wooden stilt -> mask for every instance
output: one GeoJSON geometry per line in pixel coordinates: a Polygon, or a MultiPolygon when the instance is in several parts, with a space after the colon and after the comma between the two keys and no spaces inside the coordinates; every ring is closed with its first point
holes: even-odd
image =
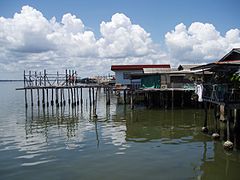
{"type": "Polygon", "coordinates": [[[34,103],[33,102],[33,89],[31,87],[30,91],[31,95],[31,105],[32,107],[34,103]]]}
{"type": "Polygon", "coordinates": [[[220,107],[220,119],[219,117],[220,121],[225,121],[225,105],[221,104],[220,107]]]}
{"type": "Polygon", "coordinates": [[[80,88],[81,92],[81,105],[83,105],[83,93],[82,88],[80,88]]]}
{"type": "Polygon", "coordinates": [[[235,130],[237,126],[237,111],[236,107],[233,111],[234,125],[233,126],[235,130]]]}
{"type": "MultiPolygon", "coordinates": [[[[93,117],[97,118],[97,112],[96,114],[97,105],[97,88],[95,93],[96,93],[95,95],[94,106],[93,109],[94,107],[93,117]]],[[[93,91],[94,91],[94,90],[93,89],[93,91]]]]}
{"type": "Polygon", "coordinates": [[[70,104],[70,88],[68,88],[68,104],[70,104]]]}
{"type": "Polygon", "coordinates": [[[91,88],[89,88],[89,101],[90,107],[92,105],[91,100],[91,88]]]}
{"type": "Polygon", "coordinates": [[[65,92],[63,88],[63,104],[65,107],[66,103],[65,96],[65,92]]]}
{"type": "Polygon", "coordinates": [[[58,92],[58,88],[55,89],[56,93],[55,91],[56,95],[56,107],[59,107],[59,99],[58,92]]]}
{"type": "Polygon", "coordinates": [[[60,105],[62,108],[63,104],[63,96],[62,87],[60,90],[60,105]]]}
{"type": "Polygon", "coordinates": [[[40,105],[40,100],[39,93],[39,89],[37,89],[37,100],[38,98],[37,103],[39,107],[40,105]]]}
{"type": "Polygon", "coordinates": [[[223,145],[225,149],[230,150],[234,149],[233,148],[233,144],[230,139],[230,110],[231,109],[227,108],[227,139],[226,143],[225,141],[223,145]]]}
{"type": "Polygon", "coordinates": [[[76,88],[74,86],[73,90],[74,94],[73,98],[74,96],[74,106],[76,106],[76,88]]]}
{"type": "Polygon", "coordinates": [[[45,92],[43,87],[42,90],[42,106],[45,107],[45,92]]]}
{"type": "Polygon", "coordinates": [[[76,88],[77,96],[77,105],[79,105],[79,90],[80,89],[76,88]]]}
{"type": "Polygon", "coordinates": [[[126,104],[126,90],[124,90],[124,104],[126,104]]]}
{"type": "Polygon", "coordinates": [[[47,103],[47,107],[49,107],[49,97],[48,88],[46,88],[46,94],[47,98],[46,96],[47,103]]]}
{"type": "Polygon", "coordinates": [[[205,114],[204,125],[202,128],[203,133],[204,132],[208,132],[207,125],[208,113],[207,102],[204,102],[204,110],[205,114]]]}
{"type": "Polygon", "coordinates": [[[110,89],[108,87],[106,90],[106,105],[110,105],[110,89]]]}
{"type": "Polygon", "coordinates": [[[92,88],[92,100],[93,108],[94,110],[95,103],[94,90],[94,88],[92,88]]]}
{"type": "Polygon", "coordinates": [[[70,90],[71,94],[72,106],[73,108],[74,104],[73,95],[73,90],[71,86],[70,90]]]}
{"type": "Polygon", "coordinates": [[[54,104],[54,95],[53,88],[51,89],[52,93],[51,106],[55,105],[54,104]]]}
{"type": "Polygon", "coordinates": [[[131,98],[130,100],[131,106],[132,111],[134,108],[133,95],[133,91],[131,91],[131,98]]]}
{"type": "MultiPolygon", "coordinates": [[[[174,107],[174,91],[172,87],[171,96],[171,106],[173,110],[174,107]]],[[[172,86],[173,88],[173,84],[172,82],[172,86]]]]}
{"type": "Polygon", "coordinates": [[[186,92],[182,91],[181,94],[181,106],[183,109],[184,105],[184,93],[186,92]]]}
{"type": "Polygon", "coordinates": [[[212,135],[213,139],[219,139],[220,137],[219,133],[218,132],[218,128],[217,124],[218,120],[217,115],[217,105],[214,105],[214,117],[215,131],[212,135]]]}
{"type": "Polygon", "coordinates": [[[28,107],[27,98],[27,89],[25,89],[25,107],[27,108],[28,107]]]}

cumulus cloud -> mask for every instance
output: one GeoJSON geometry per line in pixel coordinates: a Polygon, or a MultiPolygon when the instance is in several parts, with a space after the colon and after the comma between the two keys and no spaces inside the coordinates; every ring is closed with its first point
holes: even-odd
{"type": "Polygon", "coordinates": [[[99,50],[99,55],[102,57],[118,57],[139,56],[143,56],[153,52],[154,50],[152,41],[150,37],[150,34],[146,32],[143,28],[138,25],[132,24],[129,18],[123,14],[117,13],[112,16],[112,17],[110,22],[102,22],[100,26],[100,30],[102,37],[103,38],[100,38],[98,42],[99,50]]]}
{"type": "Polygon", "coordinates": [[[19,13],[15,13],[12,18],[8,18],[0,17],[0,69],[16,71],[16,68],[26,69],[27,68],[35,69],[46,68],[50,69],[59,68],[73,68],[80,67],[82,72],[89,72],[89,68],[97,64],[99,66],[92,69],[94,73],[100,73],[97,71],[109,72],[111,63],[119,64],[144,63],[149,62],[153,63],[157,62],[159,57],[167,58],[166,53],[159,50],[159,47],[153,43],[149,33],[148,33],[140,26],[131,22],[130,18],[123,14],[119,13],[114,14],[109,22],[102,22],[100,25],[100,31],[101,35],[99,39],[95,38],[94,32],[86,30],[85,26],[81,19],[69,13],[63,15],[61,21],[57,22],[55,16],[48,20],[41,12],[29,6],[23,6],[19,13]]]}
{"type": "Polygon", "coordinates": [[[170,56],[172,57],[173,63],[177,64],[178,63],[201,63],[213,61],[216,61],[233,48],[240,47],[240,29],[232,29],[226,32],[225,36],[221,35],[212,24],[207,23],[193,22],[188,28],[182,23],[178,24],[175,29],[170,32],[166,33],[165,38],[166,45],[168,49],[170,56]]]}
{"type": "Polygon", "coordinates": [[[232,29],[227,31],[225,35],[221,35],[212,24],[195,22],[188,27],[182,23],[177,25],[174,30],[165,34],[165,43],[161,46],[153,42],[150,33],[146,32],[140,25],[132,23],[130,18],[121,13],[114,14],[109,21],[103,21],[99,26],[100,36],[97,40],[93,31],[86,27],[81,19],[72,14],[68,13],[63,15],[60,21],[57,21],[55,17],[48,19],[39,11],[32,7],[28,6],[23,6],[20,12],[16,13],[10,18],[0,17],[0,71],[11,72],[19,72],[19,75],[24,69],[39,70],[45,69],[52,70],[59,70],[68,68],[75,69],[82,75],[88,76],[88,75],[109,73],[111,64],[146,64],[169,63],[173,65],[177,65],[181,63],[190,63],[209,62],[220,58],[234,47],[240,47],[240,29],[232,29]],[[166,47],[167,51],[163,51],[161,47],[166,47]]]}

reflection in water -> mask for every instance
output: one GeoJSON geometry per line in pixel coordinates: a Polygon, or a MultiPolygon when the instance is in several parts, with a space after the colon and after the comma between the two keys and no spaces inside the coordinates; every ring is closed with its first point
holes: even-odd
{"type": "Polygon", "coordinates": [[[234,151],[232,152],[228,152],[223,149],[221,143],[214,143],[213,148],[213,149],[206,144],[205,143],[204,150],[203,161],[200,168],[203,173],[201,177],[203,179],[229,179],[229,177],[231,177],[230,179],[237,179],[239,178],[239,174],[235,172],[238,172],[240,168],[240,165],[239,152],[234,151]],[[212,155],[213,156],[209,157],[205,154],[207,154],[209,150],[212,150],[212,155]]]}
{"type": "Polygon", "coordinates": [[[193,110],[147,110],[149,111],[143,110],[138,111],[134,111],[129,114],[128,120],[126,124],[127,128],[127,139],[131,141],[140,141],[144,142],[153,140],[157,139],[161,139],[165,143],[177,143],[191,141],[197,141],[201,140],[200,130],[199,127],[201,123],[202,119],[201,120],[202,114],[199,114],[199,112],[193,113],[192,114],[193,110]]]}
{"type": "MultiPolygon", "coordinates": [[[[100,106],[100,107],[98,111],[98,118],[93,118],[91,105],[85,108],[78,106],[74,108],[69,106],[57,108],[50,107],[43,109],[38,107],[26,110],[26,121],[25,125],[26,139],[33,139],[35,150],[34,156],[38,156],[37,149],[44,149],[40,146],[46,146],[39,138],[37,134],[41,134],[45,138],[44,142],[48,144],[52,144],[52,140],[56,139],[55,145],[57,148],[59,139],[66,137],[66,149],[82,149],[87,145],[87,141],[92,138],[95,145],[98,150],[109,144],[117,147],[115,154],[120,155],[125,155],[132,146],[132,143],[157,143],[157,148],[164,146],[174,146],[178,149],[184,144],[189,144],[190,148],[194,143],[199,144],[191,150],[202,153],[199,157],[199,163],[191,163],[192,170],[196,177],[203,179],[216,179],[216,177],[227,177],[231,176],[239,165],[239,159],[236,159],[236,155],[239,156],[237,152],[233,152],[234,155],[225,153],[223,149],[221,143],[212,141],[210,137],[201,133],[201,128],[203,116],[203,111],[194,109],[161,110],[157,109],[147,110],[140,107],[132,111],[127,105],[100,106]],[[219,171],[216,167],[219,167],[225,171],[219,171]]],[[[43,161],[38,161],[23,165],[32,165],[32,163],[46,163],[43,161]]]]}
{"type": "MultiPolygon", "coordinates": [[[[240,157],[239,150],[235,149],[230,154],[224,151],[221,141],[213,141],[210,136],[201,133],[201,129],[203,121],[203,111],[196,109],[177,109],[173,110],[145,109],[141,107],[136,107],[132,112],[128,105],[116,105],[117,98],[111,96],[111,106],[106,106],[104,93],[98,93],[97,112],[98,118],[93,118],[92,113],[92,109],[86,99],[88,95],[86,91],[84,98],[83,106],[78,106],[74,108],[68,106],[56,108],[29,107],[25,113],[21,94],[9,106],[0,104],[0,115],[1,119],[0,124],[0,171],[2,179],[32,179],[33,177],[37,179],[59,179],[59,177],[66,179],[96,179],[100,177],[104,179],[220,179],[237,179],[240,167],[240,157]]],[[[1,97],[6,103],[10,99],[15,92],[7,96],[1,97]]],[[[235,141],[239,143],[239,135],[236,135],[235,141]]],[[[208,123],[211,125],[211,119],[208,123]]]]}
{"type": "Polygon", "coordinates": [[[79,118],[80,118],[78,113],[77,112],[77,108],[70,108],[70,106],[68,107],[55,108],[51,107],[47,108],[42,108],[38,107],[34,109],[33,106],[30,110],[26,109],[26,121],[25,126],[26,134],[26,138],[32,137],[32,134],[37,133],[43,134],[45,137],[47,142],[48,134],[48,133],[52,126],[66,128],[67,132],[67,137],[70,138],[76,136],[76,131],[78,127],[79,118]]]}

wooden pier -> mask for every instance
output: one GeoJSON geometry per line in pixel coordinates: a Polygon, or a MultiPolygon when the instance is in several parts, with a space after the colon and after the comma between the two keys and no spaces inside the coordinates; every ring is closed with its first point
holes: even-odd
{"type": "Polygon", "coordinates": [[[35,105],[44,107],[54,106],[58,107],[65,106],[68,104],[73,107],[78,106],[83,106],[83,89],[88,89],[88,99],[89,105],[93,107],[93,117],[97,117],[96,111],[97,107],[97,100],[98,92],[102,87],[106,95],[106,105],[110,105],[110,94],[112,87],[107,85],[89,84],[84,85],[77,83],[77,72],[73,70],[67,70],[62,74],[58,72],[55,74],[51,74],[44,70],[43,72],[31,71],[30,70],[27,74],[24,70],[24,87],[20,88],[16,88],[16,90],[24,90],[25,94],[24,99],[25,97],[25,107],[28,108],[30,102],[31,107],[35,105]],[[36,102],[33,101],[36,100],[36,102]]]}

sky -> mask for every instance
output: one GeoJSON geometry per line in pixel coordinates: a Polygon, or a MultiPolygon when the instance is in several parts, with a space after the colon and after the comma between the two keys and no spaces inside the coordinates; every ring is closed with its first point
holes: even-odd
{"type": "Polygon", "coordinates": [[[84,77],[88,76],[113,74],[110,69],[112,64],[171,64],[172,67],[176,67],[181,64],[199,64],[217,61],[233,48],[240,48],[240,25],[239,21],[240,13],[238,9],[240,1],[236,0],[133,0],[89,0],[85,1],[63,0],[59,1],[55,0],[28,1],[14,0],[0,0],[0,79],[21,79],[24,70],[40,71],[44,69],[51,72],[65,72],[65,69],[73,69],[77,71],[79,76],[84,77]]]}

